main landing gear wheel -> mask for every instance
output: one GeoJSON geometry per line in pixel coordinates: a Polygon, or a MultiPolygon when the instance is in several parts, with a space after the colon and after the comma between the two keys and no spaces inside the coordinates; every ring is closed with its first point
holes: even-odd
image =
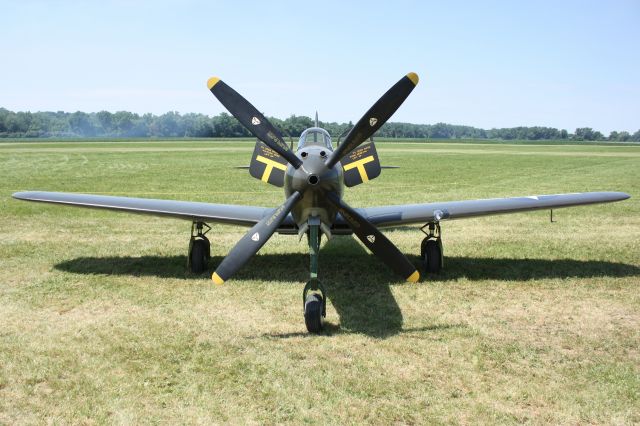
{"type": "Polygon", "coordinates": [[[211,228],[203,222],[193,222],[192,227],[188,257],[188,268],[192,274],[202,274],[207,268],[210,257],[210,243],[205,235],[211,228]],[[203,227],[207,227],[206,231],[203,232],[203,227]]]}
{"type": "Polygon", "coordinates": [[[423,245],[424,245],[422,257],[425,267],[425,271],[428,273],[439,273],[441,269],[442,265],[442,252],[438,243],[438,241],[425,239],[423,245]]]}
{"type": "Polygon", "coordinates": [[[443,249],[441,237],[441,230],[438,222],[434,223],[427,223],[421,230],[428,236],[421,242],[421,257],[424,263],[425,272],[427,273],[436,274],[440,272],[443,266],[443,249]],[[428,232],[423,229],[428,228],[428,232]]]}
{"type": "Polygon", "coordinates": [[[320,294],[313,293],[308,295],[305,301],[304,310],[305,325],[310,333],[318,333],[322,331],[324,324],[324,318],[323,311],[324,307],[323,298],[320,294]]]}
{"type": "Polygon", "coordinates": [[[203,239],[194,240],[191,248],[190,259],[190,268],[191,272],[196,274],[200,274],[204,272],[207,266],[207,245],[203,239]]]}

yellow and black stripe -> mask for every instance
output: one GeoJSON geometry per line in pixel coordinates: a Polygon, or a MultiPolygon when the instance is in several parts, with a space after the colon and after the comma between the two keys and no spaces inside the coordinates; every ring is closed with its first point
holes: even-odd
{"type": "Polygon", "coordinates": [[[257,141],[253,154],[249,170],[251,175],[257,179],[275,186],[284,187],[284,175],[288,164],[286,159],[281,156],[274,150],[261,141],[257,141]]]}
{"type": "Polygon", "coordinates": [[[377,153],[373,142],[369,142],[358,147],[344,157],[341,162],[344,170],[344,182],[347,187],[352,187],[376,178],[380,175],[381,168],[377,153]]]}

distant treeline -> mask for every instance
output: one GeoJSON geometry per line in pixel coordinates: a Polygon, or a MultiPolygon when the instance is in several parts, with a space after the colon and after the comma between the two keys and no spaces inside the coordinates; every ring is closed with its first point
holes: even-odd
{"type": "MultiPolygon", "coordinates": [[[[159,137],[163,138],[176,137],[250,137],[249,132],[233,117],[226,113],[211,117],[203,114],[170,112],[160,115],[146,114],[142,115],[124,111],[114,112],[102,111],[95,113],[73,112],[14,112],[0,107],[0,137],[6,138],[87,137],[159,137]]],[[[551,140],[565,139],[590,141],[599,140],[640,142],[640,129],[632,134],[625,131],[617,132],[613,130],[607,138],[601,133],[590,128],[577,128],[574,133],[549,127],[522,127],[491,129],[487,130],[468,126],[439,123],[430,125],[426,124],[396,123],[391,122],[386,124],[375,134],[380,138],[454,139],[551,140]]],[[[300,116],[292,116],[284,120],[269,117],[270,121],[285,133],[295,138],[305,129],[314,125],[314,121],[310,117],[300,116]]],[[[343,134],[352,127],[353,123],[320,122],[320,126],[326,129],[335,138],[343,134]]]]}

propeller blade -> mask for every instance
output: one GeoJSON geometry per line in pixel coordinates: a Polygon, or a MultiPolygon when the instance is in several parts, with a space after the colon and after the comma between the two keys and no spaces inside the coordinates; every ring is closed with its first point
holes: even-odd
{"type": "Polygon", "coordinates": [[[300,192],[296,191],[292,195],[288,197],[284,204],[277,208],[270,214],[266,216],[249,230],[238,242],[220,264],[212,275],[212,279],[215,284],[220,285],[228,279],[250,259],[266,243],[302,196],[300,192]]]}
{"type": "Polygon", "coordinates": [[[390,241],[370,222],[339,198],[336,194],[331,192],[326,194],[328,199],[338,210],[338,211],[347,222],[355,234],[365,245],[368,249],[381,259],[384,263],[409,282],[417,282],[421,276],[415,267],[397,247],[390,241]]]}
{"type": "Polygon", "coordinates": [[[346,155],[371,136],[389,119],[405,100],[418,83],[419,79],[416,73],[411,72],[402,78],[383,95],[367,112],[356,124],[346,137],[326,162],[327,167],[331,168],[346,155]]]}
{"type": "Polygon", "coordinates": [[[249,102],[233,89],[217,77],[213,77],[208,80],[207,85],[210,90],[213,94],[237,120],[255,136],[266,144],[287,160],[296,170],[303,162],[291,151],[280,132],[249,102]]]}

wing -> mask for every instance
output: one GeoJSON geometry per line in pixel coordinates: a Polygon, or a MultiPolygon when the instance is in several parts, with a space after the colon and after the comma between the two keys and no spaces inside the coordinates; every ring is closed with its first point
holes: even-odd
{"type": "Polygon", "coordinates": [[[136,198],[55,192],[40,192],[30,191],[13,193],[13,197],[21,200],[41,202],[89,208],[104,209],[116,211],[171,217],[193,221],[198,220],[206,222],[213,222],[247,226],[252,226],[259,221],[273,209],[264,207],[216,204],[197,202],[136,198]]]}
{"type": "Polygon", "coordinates": [[[581,193],[530,196],[508,198],[473,200],[384,206],[358,209],[370,221],[380,227],[410,224],[425,224],[432,221],[442,219],[458,219],[471,217],[549,209],[619,201],[631,198],[628,194],[620,192],[589,192],[581,193]]]}

